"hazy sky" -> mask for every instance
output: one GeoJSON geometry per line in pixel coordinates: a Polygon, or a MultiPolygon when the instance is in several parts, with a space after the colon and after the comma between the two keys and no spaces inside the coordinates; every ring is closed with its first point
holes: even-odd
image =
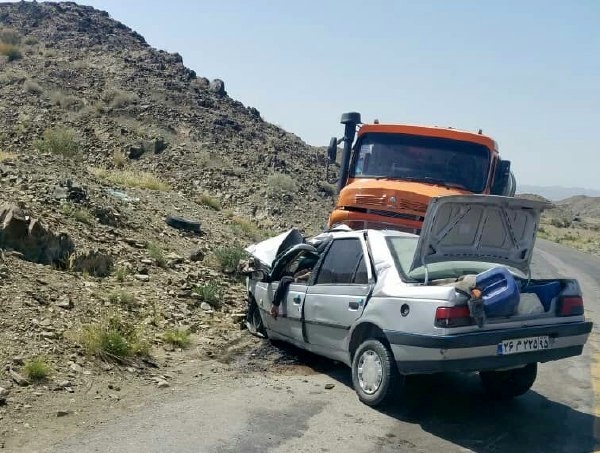
{"type": "Polygon", "coordinates": [[[498,141],[502,156],[513,161],[513,170],[521,184],[560,185],[600,189],[600,0],[526,1],[369,1],[165,0],[84,0],[80,2],[108,11],[110,15],[143,35],[152,46],[182,55],[186,65],[203,77],[223,79],[230,96],[259,109],[266,120],[281,126],[314,145],[326,145],[331,135],[341,135],[340,113],[351,110],[362,112],[363,120],[450,126],[476,131],[479,127],[498,141]]]}

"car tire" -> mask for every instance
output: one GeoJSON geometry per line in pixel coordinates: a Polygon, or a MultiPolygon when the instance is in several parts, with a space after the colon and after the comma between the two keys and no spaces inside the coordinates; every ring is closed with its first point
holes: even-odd
{"type": "Polygon", "coordinates": [[[396,387],[400,384],[401,378],[392,353],[389,348],[380,341],[376,339],[369,339],[360,344],[354,355],[352,363],[352,380],[354,388],[360,401],[370,406],[376,406],[388,403],[392,401],[392,397],[399,389],[396,387]]]}
{"type": "Polygon", "coordinates": [[[530,363],[524,367],[515,369],[500,371],[482,371],[479,373],[482,384],[487,393],[495,399],[500,400],[508,400],[526,393],[532,386],[535,381],[537,374],[537,363],[530,363]]]}
{"type": "Polygon", "coordinates": [[[248,311],[246,321],[246,325],[250,333],[260,338],[267,338],[267,334],[263,319],[261,315],[260,310],[256,302],[252,297],[248,304],[248,311]]]}
{"type": "Polygon", "coordinates": [[[197,233],[201,233],[201,226],[200,222],[173,215],[167,215],[165,222],[170,226],[176,229],[197,233]]]}

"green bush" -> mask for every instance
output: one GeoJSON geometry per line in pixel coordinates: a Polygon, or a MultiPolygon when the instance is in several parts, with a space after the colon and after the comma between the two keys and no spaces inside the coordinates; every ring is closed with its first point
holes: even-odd
{"type": "Polygon", "coordinates": [[[27,36],[24,41],[24,44],[29,45],[34,45],[38,43],[40,41],[34,36],[27,36]]]}
{"type": "Polygon", "coordinates": [[[296,190],[296,184],[293,178],[289,175],[281,173],[273,173],[267,177],[268,195],[273,198],[283,198],[288,197],[292,198],[296,190]]]}
{"type": "Polygon", "coordinates": [[[74,204],[70,203],[66,203],[61,205],[61,212],[65,215],[87,225],[94,223],[95,218],[87,209],[83,209],[77,208],[74,204]]]}
{"type": "Polygon", "coordinates": [[[116,316],[110,316],[104,320],[84,326],[80,338],[80,342],[86,352],[90,355],[100,357],[106,359],[122,359],[137,355],[148,355],[150,347],[147,341],[142,338],[138,329],[132,324],[124,321],[120,318],[116,316]]]}
{"type": "Polygon", "coordinates": [[[165,254],[163,250],[157,243],[152,242],[147,245],[148,254],[150,258],[154,259],[156,263],[159,267],[166,268],[167,266],[167,260],[165,254]]]}
{"type": "Polygon", "coordinates": [[[46,129],[41,140],[36,141],[35,145],[38,150],[42,152],[48,152],[54,154],[61,155],[67,158],[75,158],[80,156],[79,149],[79,144],[76,138],[76,134],[73,130],[61,127],[56,127],[58,128],[46,129]]]}
{"type": "Polygon", "coordinates": [[[200,194],[197,199],[197,203],[201,205],[206,206],[216,211],[220,211],[221,209],[221,205],[219,200],[207,194],[200,194]]]}
{"type": "Polygon", "coordinates": [[[213,282],[211,282],[195,287],[193,290],[194,293],[198,294],[201,300],[209,304],[215,308],[219,308],[221,305],[221,300],[222,294],[221,290],[217,284],[213,282]]]}
{"type": "Polygon", "coordinates": [[[53,104],[58,105],[64,109],[77,111],[81,109],[84,105],[84,103],[81,99],[74,95],[69,94],[61,91],[55,91],[50,94],[50,99],[53,104]]]}
{"type": "Polygon", "coordinates": [[[14,45],[2,43],[0,41],[0,55],[6,56],[9,62],[17,60],[22,58],[22,54],[18,47],[14,45]]]}
{"type": "Polygon", "coordinates": [[[258,226],[250,220],[242,217],[233,216],[232,221],[232,229],[236,235],[242,235],[251,239],[255,241],[263,240],[269,237],[268,233],[260,230],[258,226]]]}
{"type": "Polygon", "coordinates": [[[237,272],[237,269],[240,262],[246,255],[245,251],[241,248],[237,246],[231,247],[223,247],[215,250],[214,254],[219,265],[219,269],[223,272],[232,274],[237,272]]]}
{"type": "Polygon", "coordinates": [[[21,37],[19,33],[14,30],[8,29],[2,29],[0,32],[0,43],[17,46],[21,43],[21,37]]]}
{"type": "Polygon", "coordinates": [[[571,221],[568,220],[564,218],[556,217],[554,217],[549,220],[550,225],[551,225],[558,228],[567,228],[571,226],[571,221]]]}
{"type": "Polygon", "coordinates": [[[36,82],[31,80],[32,79],[28,79],[24,82],[23,87],[26,92],[33,94],[39,95],[43,92],[43,88],[37,83],[36,82]]]}
{"type": "Polygon", "coordinates": [[[154,175],[148,172],[127,170],[110,170],[102,168],[89,167],[89,171],[96,176],[103,179],[112,184],[128,187],[133,187],[161,191],[166,191],[170,190],[170,186],[154,175]]]}
{"type": "Polygon", "coordinates": [[[137,94],[130,92],[114,89],[116,90],[110,90],[104,93],[102,97],[107,104],[110,108],[115,109],[123,108],[131,104],[136,102],[139,98],[137,94]]]}
{"type": "Polygon", "coordinates": [[[137,302],[134,294],[121,290],[112,292],[109,296],[109,301],[114,304],[118,304],[128,310],[134,310],[137,306],[137,302]]]}
{"type": "Polygon", "coordinates": [[[29,380],[36,381],[41,381],[46,379],[49,375],[51,370],[49,366],[42,357],[38,357],[33,359],[26,362],[23,368],[24,373],[29,380]]]}
{"type": "Polygon", "coordinates": [[[113,273],[118,282],[124,282],[129,272],[128,268],[126,266],[120,265],[121,266],[117,266],[114,270],[113,273]]]}
{"type": "Polygon", "coordinates": [[[190,332],[186,329],[174,329],[168,330],[162,335],[163,340],[168,343],[183,349],[187,347],[191,344],[190,332]]]}

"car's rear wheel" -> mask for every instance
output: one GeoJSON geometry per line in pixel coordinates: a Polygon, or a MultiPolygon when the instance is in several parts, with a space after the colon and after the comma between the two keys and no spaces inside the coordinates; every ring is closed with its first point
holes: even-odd
{"type": "Polygon", "coordinates": [[[267,338],[267,334],[265,326],[261,315],[260,310],[256,302],[253,298],[250,298],[248,305],[248,311],[246,321],[246,325],[250,333],[261,338],[267,338]]]}
{"type": "Polygon", "coordinates": [[[377,339],[369,339],[360,344],[354,355],[352,365],[352,378],[354,388],[360,400],[371,407],[390,402],[398,384],[399,384],[400,378],[392,353],[387,346],[377,339]]]}
{"type": "Polygon", "coordinates": [[[496,399],[505,400],[519,396],[527,392],[534,383],[537,376],[537,363],[531,363],[522,368],[500,371],[482,371],[479,373],[481,381],[486,392],[496,399]]]}

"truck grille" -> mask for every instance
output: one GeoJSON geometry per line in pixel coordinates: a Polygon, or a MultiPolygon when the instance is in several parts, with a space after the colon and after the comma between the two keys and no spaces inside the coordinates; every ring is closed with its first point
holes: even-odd
{"type": "Polygon", "coordinates": [[[395,206],[399,209],[404,209],[419,212],[425,213],[427,209],[427,205],[423,203],[409,201],[401,199],[396,202],[395,206]]]}
{"type": "Polygon", "coordinates": [[[388,211],[376,210],[367,210],[367,213],[369,213],[386,217],[411,220],[422,222],[424,219],[424,217],[415,215],[401,213],[397,213],[388,211]]]}
{"type": "Polygon", "coordinates": [[[391,203],[389,198],[385,195],[381,196],[376,196],[364,194],[357,194],[355,197],[355,201],[356,205],[361,206],[389,207],[393,207],[400,210],[407,210],[415,212],[426,213],[427,205],[423,203],[407,200],[397,197],[395,203],[391,203]]]}
{"type": "Polygon", "coordinates": [[[363,206],[386,206],[387,197],[385,195],[377,197],[377,196],[362,194],[357,194],[355,197],[356,204],[363,206]]]}

